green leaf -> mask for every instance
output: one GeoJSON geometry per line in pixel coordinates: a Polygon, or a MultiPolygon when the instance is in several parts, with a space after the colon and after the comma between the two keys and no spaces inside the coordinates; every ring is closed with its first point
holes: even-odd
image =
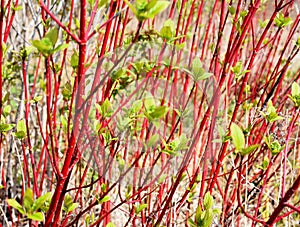
{"type": "Polygon", "coordinates": [[[24,139],[26,136],[26,128],[24,119],[20,120],[19,120],[17,124],[17,132],[15,134],[18,139],[24,139]]]}
{"type": "Polygon", "coordinates": [[[265,28],[269,22],[269,19],[267,19],[263,21],[259,20],[258,20],[260,27],[261,28],[265,28]]]}
{"type": "Polygon", "coordinates": [[[195,77],[198,77],[203,76],[201,75],[205,72],[202,66],[202,64],[199,58],[197,56],[192,62],[192,72],[195,77]]]}
{"type": "Polygon", "coordinates": [[[296,42],[297,47],[299,48],[300,46],[300,37],[299,37],[296,42]]]}
{"type": "Polygon", "coordinates": [[[43,98],[43,96],[35,96],[32,101],[36,102],[34,103],[41,101],[43,98]]]}
{"type": "Polygon", "coordinates": [[[100,201],[99,199],[99,203],[104,203],[110,200],[110,196],[104,196],[100,201]]]}
{"type": "Polygon", "coordinates": [[[75,51],[74,51],[71,57],[71,58],[70,62],[73,69],[76,69],[78,67],[79,57],[78,53],[75,51]]]}
{"type": "Polygon", "coordinates": [[[191,227],[198,227],[194,221],[190,218],[188,220],[188,225],[191,227]]]}
{"type": "Polygon", "coordinates": [[[162,174],[158,180],[157,183],[160,184],[166,179],[167,175],[166,174],[162,174]]]}
{"type": "Polygon", "coordinates": [[[69,47],[69,44],[63,43],[65,44],[61,44],[59,45],[54,49],[53,49],[52,53],[53,53],[64,50],[65,49],[69,47]]]}
{"type": "Polygon", "coordinates": [[[67,194],[64,199],[64,210],[68,212],[69,212],[70,208],[71,209],[75,209],[77,206],[76,204],[75,207],[75,208],[74,207],[73,198],[68,194],[67,194]]]}
{"type": "Polygon", "coordinates": [[[268,167],[269,165],[269,160],[266,156],[263,161],[261,166],[259,166],[257,167],[265,171],[268,167]]]}
{"type": "Polygon", "coordinates": [[[276,114],[276,109],[273,105],[272,101],[270,100],[268,103],[267,113],[265,114],[264,114],[268,122],[272,123],[279,120],[283,120],[284,118],[280,116],[278,116],[277,112],[276,114]]]}
{"type": "Polygon", "coordinates": [[[160,106],[156,108],[155,109],[154,111],[150,113],[151,118],[155,119],[159,119],[163,117],[164,117],[164,116],[167,112],[168,111],[168,107],[164,106],[160,106]]]}
{"type": "Polygon", "coordinates": [[[39,209],[43,206],[45,205],[46,201],[48,201],[51,197],[51,193],[49,192],[45,193],[47,194],[42,195],[37,199],[36,200],[33,205],[32,208],[33,211],[37,211],[39,209]]]}
{"type": "MultiPolygon", "coordinates": [[[[14,128],[16,126],[14,124],[10,124],[2,123],[4,124],[0,124],[0,132],[6,132],[14,128]]],[[[24,134],[25,136],[25,133],[24,134]]]]}
{"type": "Polygon", "coordinates": [[[138,16],[138,14],[137,9],[127,0],[124,0],[125,2],[133,13],[136,15],[134,16],[138,16]]]}
{"type": "Polygon", "coordinates": [[[23,119],[21,120],[19,120],[17,124],[17,131],[26,131],[25,120],[23,119]]]}
{"type": "Polygon", "coordinates": [[[293,82],[292,87],[292,94],[291,92],[292,96],[293,97],[294,97],[298,95],[300,95],[300,89],[299,85],[295,82],[293,82]]]}
{"type": "Polygon", "coordinates": [[[142,100],[136,100],[132,105],[130,109],[132,113],[136,113],[140,111],[142,107],[143,103],[142,104],[142,100]]]}
{"type": "Polygon", "coordinates": [[[202,74],[198,79],[198,82],[200,80],[204,80],[212,76],[214,74],[206,72],[202,74]]]}
{"type": "Polygon", "coordinates": [[[111,104],[109,100],[110,99],[105,99],[103,103],[101,104],[100,108],[100,112],[103,117],[109,117],[111,114],[111,110],[110,112],[111,108],[111,104]]]}
{"type": "Polygon", "coordinates": [[[27,188],[25,192],[24,197],[23,204],[26,211],[26,212],[30,212],[32,211],[32,207],[34,203],[34,199],[33,192],[30,188],[27,188]]]}
{"type": "Polygon", "coordinates": [[[144,106],[147,112],[152,112],[154,110],[155,106],[155,102],[153,97],[151,96],[149,97],[148,97],[144,99],[144,106]]]}
{"type": "Polygon", "coordinates": [[[220,209],[216,208],[213,209],[213,214],[221,215],[222,211],[220,209]]]}
{"type": "Polygon", "coordinates": [[[59,28],[55,27],[54,28],[50,30],[46,33],[45,38],[49,39],[52,45],[52,49],[54,47],[58,39],[58,29],[59,28]]]}
{"type": "Polygon", "coordinates": [[[6,105],[5,107],[4,105],[3,112],[4,117],[7,117],[11,112],[11,106],[10,105],[6,105]]]}
{"type": "Polygon", "coordinates": [[[105,226],[108,227],[117,227],[111,222],[110,222],[105,226]]]}
{"type": "Polygon", "coordinates": [[[135,214],[139,214],[141,211],[148,207],[148,204],[142,204],[138,205],[135,209],[135,214]]]}
{"type": "Polygon", "coordinates": [[[213,213],[212,209],[207,209],[209,210],[205,210],[205,215],[203,221],[203,227],[210,227],[212,225],[213,219],[213,213]]]}
{"type": "Polygon", "coordinates": [[[139,12],[146,11],[147,11],[148,0],[136,0],[135,2],[135,6],[136,8],[139,12]]]}
{"type": "Polygon", "coordinates": [[[11,9],[16,12],[17,11],[21,10],[23,8],[22,5],[17,5],[19,6],[12,6],[11,9]]]}
{"type": "Polygon", "coordinates": [[[239,126],[237,124],[233,123],[232,122],[231,128],[230,126],[232,141],[233,139],[233,143],[237,151],[238,151],[242,150],[245,146],[245,138],[243,132],[239,126]]]}
{"type": "Polygon", "coordinates": [[[149,18],[153,19],[155,16],[167,8],[170,3],[171,2],[165,1],[157,1],[155,5],[152,7],[151,8],[149,11],[149,18]]]}
{"type": "Polygon", "coordinates": [[[37,221],[44,221],[44,216],[42,212],[38,212],[34,213],[31,214],[29,213],[28,212],[27,216],[29,219],[37,221]]]}
{"type": "Polygon", "coordinates": [[[18,139],[22,139],[26,138],[26,133],[23,131],[18,131],[20,132],[16,132],[15,135],[18,139]]]}
{"type": "Polygon", "coordinates": [[[32,40],[31,42],[34,47],[38,49],[38,51],[45,55],[49,54],[48,53],[52,48],[52,44],[50,40],[48,39],[43,39],[41,40],[32,40]]]}
{"type": "Polygon", "coordinates": [[[101,190],[102,192],[106,192],[107,188],[107,184],[103,183],[101,185],[101,190]]]}
{"type": "Polygon", "coordinates": [[[229,8],[228,6],[228,10],[231,15],[235,15],[235,7],[234,6],[230,6],[229,8]]]}
{"type": "Polygon", "coordinates": [[[72,95],[72,87],[70,83],[68,81],[64,86],[62,90],[62,93],[64,100],[68,100],[67,101],[71,99],[72,95]]]}
{"type": "Polygon", "coordinates": [[[281,152],[284,148],[284,146],[281,146],[278,140],[273,141],[270,145],[270,148],[272,155],[276,155],[281,152]]]}
{"type": "MultiPolygon", "coordinates": [[[[106,5],[107,5],[109,0],[100,0],[98,6],[98,8],[100,8],[106,5]]],[[[92,3],[91,5],[93,5],[92,3]]]]}
{"type": "Polygon", "coordinates": [[[155,135],[152,135],[149,139],[147,143],[147,146],[148,148],[154,146],[157,142],[159,139],[159,135],[157,134],[153,134],[155,135]]]}
{"type": "Polygon", "coordinates": [[[213,202],[213,197],[207,192],[204,197],[203,203],[205,211],[206,210],[212,208],[213,204],[214,200],[213,202]]]}
{"type": "Polygon", "coordinates": [[[19,203],[14,199],[7,199],[7,203],[12,207],[18,210],[20,212],[18,213],[25,214],[25,212],[23,208],[20,203],[19,203]]]}
{"type": "Polygon", "coordinates": [[[174,151],[179,151],[184,150],[188,148],[187,144],[189,140],[188,139],[186,135],[185,134],[181,134],[183,135],[180,135],[179,139],[179,143],[177,143],[176,148],[175,146],[174,151]]]}
{"type": "Polygon", "coordinates": [[[204,68],[201,66],[203,66],[199,58],[198,57],[194,59],[192,63],[192,70],[191,68],[192,72],[193,78],[197,83],[197,81],[206,79],[212,76],[214,74],[206,72],[205,72],[204,68]]]}
{"type": "Polygon", "coordinates": [[[156,5],[157,1],[158,0],[150,0],[150,2],[146,5],[145,10],[147,11],[154,7],[156,5]]]}
{"type": "Polygon", "coordinates": [[[198,206],[196,210],[196,212],[195,219],[196,223],[200,223],[201,221],[202,211],[203,213],[201,206],[198,206]]]}
{"type": "Polygon", "coordinates": [[[243,148],[241,152],[242,157],[243,156],[251,153],[255,150],[261,145],[257,144],[254,144],[256,145],[252,145],[246,148],[243,148]]]}
{"type": "Polygon", "coordinates": [[[285,17],[283,13],[278,13],[280,14],[277,14],[275,19],[274,22],[275,20],[275,25],[280,28],[282,28],[289,25],[289,24],[293,23],[292,19],[289,17],[285,17]]]}
{"type": "Polygon", "coordinates": [[[77,203],[73,203],[72,205],[67,208],[67,213],[68,213],[72,211],[77,208],[79,204],[77,203]]]}
{"type": "Polygon", "coordinates": [[[160,31],[160,34],[162,38],[166,38],[168,40],[172,39],[174,37],[175,33],[175,26],[173,20],[169,19],[165,21],[163,26],[160,31]]]}

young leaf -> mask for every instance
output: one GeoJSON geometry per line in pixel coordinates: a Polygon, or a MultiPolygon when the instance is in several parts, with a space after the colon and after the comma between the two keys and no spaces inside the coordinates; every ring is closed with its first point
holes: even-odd
{"type": "Polygon", "coordinates": [[[69,210],[75,209],[78,205],[79,204],[75,203],[73,203],[73,198],[68,194],[67,194],[64,199],[64,209],[66,212],[70,212],[69,210]],[[75,204],[75,206],[73,205],[75,204]]]}
{"type": "Polygon", "coordinates": [[[151,8],[149,11],[149,18],[153,19],[155,16],[167,8],[170,3],[169,1],[157,1],[155,5],[152,7],[151,8]]]}
{"type": "Polygon", "coordinates": [[[43,98],[43,96],[36,96],[31,100],[35,103],[36,103],[42,100],[43,98]]]}
{"type": "Polygon", "coordinates": [[[198,206],[196,210],[195,220],[197,224],[198,223],[201,222],[202,211],[203,213],[201,206],[198,206]]]}
{"type": "Polygon", "coordinates": [[[76,69],[78,67],[79,57],[78,53],[75,51],[74,51],[71,57],[71,58],[70,62],[73,69],[76,69]]]}
{"type": "Polygon", "coordinates": [[[147,112],[152,112],[154,109],[155,105],[155,101],[153,97],[151,96],[149,97],[148,97],[144,99],[144,106],[147,112]]]}
{"type": "Polygon", "coordinates": [[[3,109],[3,112],[2,112],[5,118],[6,117],[11,113],[11,106],[10,105],[6,105],[3,109]]]}
{"type": "Polygon", "coordinates": [[[141,211],[148,207],[148,204],[142,204],[138,205],[135,209],[135,214],[139,214],[141,211]]]}
{"type": "Polygon", "coordinates": [[[137,9],[127,0],[124,0],[126,4],[127,4],[129,8],[135,15],[135,16],[139,16],[138,15],[137,9]]]}
{"type": "Polygon", "coordinates": [[[14,128],[15,125],[13,124],[7,124],[3,123],[5,124],[0,124],[0,132],[6,132],[14,128]]]}
{"type": "Polygon", "coordinates": [[[108,227],[117,227],[111,222],[110,222],[105,226],[108,227]]]}
{"type": "Polygon", "coordinates": [[[151,136],[148,141],[147,146],[148,148],[151,147],[156,144],[159,138],[159,135],[157,134],[155,134],[151,136]]]}
{"type": "Polygon", "coordinates": [[[50,30],[46,33],[45,38],[48,38],[50,41],[52,45],[52,49],[54,47],[58,39],[58,29],[59,28],[55,27],[54,28],[50,30]]]}
{"type": "Polygon", "coordinates": [[[199,80],[204,80],[212,76],[214,74],[206,72],[202,74],[198,79],[199,80]]]}
{"type": "Polygon", "coordinates": [[[53,53],[64,50],[65,49],[69,47],[69,44],[64,43],[57,46],[57,47],[52,50],[52,54],[53,53]]]}
{"type": "Polygon", "coordinates": [[[275,21],[275,25],[280,28],[282,28],[289,25],[289,24],[293,23],[292,19],[289,17],[284,17],[286,16],[282,13],[281,13],[277,14],[277,15],[274,21],[275,21]]]}
{"type": "Polygon", "coordinates": [[[130,110],[132,111],[130,112],[134,114],[140,111],[142,107],[143,103],[142,104],[142,100],[136,100],[131,106],[130,110]]]}
{"type": "Polygon", "coordinates": [[[68,213],[72,211],[77,208],[79,204],[77,203],[73,203],[72,205],[67,208],[67,213],[68,213]]]}
{"type": "Polygon", "coordinates": [[[32,211],[32,207],[34,203],[33,191],[29,188],[27,188],[25,192],[24,197],[23,204],[26,211],[26,212],[30,212],[32,211]]]}
{"type": "Polygon", "coordinates": [[[104,196],[100,201],[99,199],[99,203],[104,203],[110,200],[110,196],[104,196]]]}
{"type": "Polygon", "coordinates": [[[37,211],[39,209],[44,205],[45,205],[45,202],[49,200],[51,197],[51,193],[49,192],[45,193],[47,194],[42,195],[37,199],[36,200],[33,205],[32,208],[33,211],[37,211]]]}
{"type": "Polygon", "coordinates": [[[212,208],[213,204],[213,197],[207,192],[204,197],[203,203],[204,205],[205,210],[212,208]]]}
{"type": "Polygon", "coordinates": [[[263,115],[265,115],[268,122],[272,123],[279,120],[283,120],[284,118],[278,115],[276,111],[276,109],[273,105],[272,101],[270,100],[268,103],[267,113],[265,114],[263,115]]]}
{"type": "Polygon", "coordinates": [[[12,207],[18,210],[21,214],[25,214],[25,212],[22,206],[14,199],[7,199],[7,203],[12,207]]]}
{"type": "Polygon", "coordinates": [[[291,92],[292,96],[293,97],[294,97],[298,95],[300,95],[300,89],[299,85],[295,82],[292,84],[292,94],[291,92]]]}
{"type": "Polygon", "coordinates": [[[44,220],[44,216],[42,212],[36,212],[31,214],[29,213],[28,212],[27,217],[32,220],[39,221],[43,221],[44,220]]]}
{"type": "Polygon", "coordinates": [[[18,139],[24,139],[26,136],[26,128],[24,119],[23,119],[19,121],[18,120],[17,127],[17,132],[15,134],[18,139]]]}
{"type": "Polygon", "coordinates": [[[168,111],[168,107],[164,106],[158,106],[160,107],[156,107],[154,111],[150,113],[151,118],[155,119],[159,119],[163,117],[167,112],[168,111]]]}
{"type": "Polygon", "coordinates": [[[150,2],[146,5],[145,10],[147,11],[154,7],[156,4],[158,0],[150,0],[150,2]]]}
{"type": "Polygon", "coordinates": [[[238,151],[242,150],[245,146],[245,138],[243,132],[240,127],[237,124],[233,123],[232,122],[231,128],[230,126],[232,140],[235,147],[237,151],[238,151]]]}
{"type": "Polygon", "coordinates": [[[52,44],[49,39],[44,39],[42,40],[32,40],[31,42],[33,46],[37,49],[38,49],[38,51],[45,55],[47,55],[47,54],[52,48],[52,44]]]}
{"type": "Polygon", "coordinates": [[[201,75],[205,72],[202,66],[202,63],[198,57],[196,57],[192,62],[192,72],[195,77],[198,77],[203,76],[201,75]]]}
{"type": "Polygon", "coordinates": [[[67,82],[62,89],[62,94],[65,101],[66,99],[66,101],[71,99],[72,95],[72,85],[69,83],[71,82],[67,82]]]}
{"type": "Polygon", "coordinates": [[[241,152],[242,157],[243,156],[251,153],[255,150],[261,145],[257,144],[254,144],[256,145],[252,145],[246,148],[243,148],[241,152]]]}
{"type": "Polygon", "coordinates": [[[210,227],[212,225],[213,219],[213,213],[212,209],[207,209],[209,210],[205,210],[205,213],[203,221],[203,227],[210,227]]]}
{"type": "Polygon", "coordinates": [[[270,148],[272,155],[276,155],[281,152],[284,148],[284,146],[281,146],[278,140],[273,141],[270,145],[270,148]]]}
{"type": "Polygon", "coordinates": [[[228,10],[231,15],[235,15],[235,7],[234,6],[230,6],[229,8],[228,6],[228,10]]]}
{"type": "Polygon", "coordinates": [[[26,128],[24,119],[20,120],[19,120],[17,124],[17,131],[24,131],[25,133],[26,129],[26,128]]]}
{"type": "Polygon", "coordinates": [[[175,27],[174,23],[171,19],[167,19],[169,20],[165,21],[163,26],[160,31],[160,35],[162,38],[166,38],[168,40],[172,39],[174,37],[175,33],[175,27]]]}
{"type": "Polygon", "coordinates": [[[190,218],[188,220],[188,225],[191,227],[196,227],[199,225],[195,225],[197,224],[190,218]]]}

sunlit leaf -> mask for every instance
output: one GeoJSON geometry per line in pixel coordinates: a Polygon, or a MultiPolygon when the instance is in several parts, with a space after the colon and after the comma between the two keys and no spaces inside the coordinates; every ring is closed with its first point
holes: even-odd
{"type": "Polygon", "coordinates": [[[51,198],[51,194],[52,193],[49,192],[45,193],[46,194],[40,196],[40,197],[36,199],[32,207],[33,212],[34,211],[37,211],[39,209],[44,205],[45,205],[45,202],[49,200],[51,198]]]}
{"type": "Polygon", "coordinates": [[[52,45],[52,47],[54,47],[58,39],[58,29],[59,28],[55,27],[54,28],[50,30],[46,33],[45,38],[48,38],[50,41],[52,45]]]}
{"type": "Polygon", "coordinates": [[[242,150],[245,146],[245,138],[242,130],[237,124],[233,123],[232,124],[230,128],[231,130],[231,135],[233,143],[237,151],[238,151],[242,150]]]}
{"type": "Polygon", "coordinates": [[[12,207],[18,210],[21,214],[25,214],[25,212],[23,208],[20,203],[19,203],[14,199],[7,199],[7,203],[12,207]]]}
{"type": "Polygon", "coordinates": [[[138,205],[135,209],[135,213],[138,214],[143,210],[148,207],[148,204],[142,204],[138,205]]]}
{"type": "Polygon", "coordinates": [[[44,221],[44,214],[41,212],[37,212],[35,213],[31,213],[33,214],[28,213],[27,216],[29,219],[37,221],[44,221]]]}
{"type": "Polygon", "coordinates": [[[247,148],[243,148],[241,152],[241,156],[242,154],[243,156],[251,153],[255,150],[260,146],[259,144],[255,144],[255,145],[248,146],[247,148]]]}

